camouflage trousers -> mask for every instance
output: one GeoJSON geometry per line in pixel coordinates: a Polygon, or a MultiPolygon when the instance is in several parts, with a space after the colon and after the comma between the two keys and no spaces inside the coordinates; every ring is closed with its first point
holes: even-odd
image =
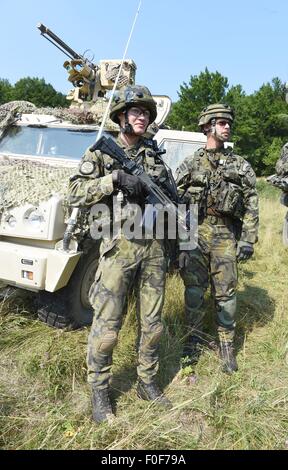
{"type": "Polygon", "coordinates": [[[166,261],[162,242],[157,240],[129,240],[122,238],[112,244],[103,242],[100,249],[100,260],[95,279],[90,291],[90,301],[94,310],[94,317],[88,340],[87,364],[88,368],[88,382],[95,384],[100,388],[104,388],[108,386],[112,364],[112,352],[117,342],[117,338],[127,304],[127,298],[132,285],[136,288],[137,300],[137,313],[139,324],[138,364],[137,371],[139,377],[146,383],[151,383],[158,370],[158,348],[163,327],[161,321],[161,312],[163,308],[166,273],[166,261]]]}
{"type": "Polygon", "coordinates": [[[198,248],[189,252],[189,262],[188,267],[182,270],[181,274],[185,287],[185,306],[187,322],[191,327],[193,332],[201,336],[203,325],[203,319],[205,314],[204,295],[210,283],[216,309],[216,321],[220,341],[232,341],[234,336],[236,307],[237,270],[236,251],[236,240],[233,230],[233,226],[221,218],[208,216],[201,225],[199,225],[198,235],[201,242],[201,250],[198,248]]]}

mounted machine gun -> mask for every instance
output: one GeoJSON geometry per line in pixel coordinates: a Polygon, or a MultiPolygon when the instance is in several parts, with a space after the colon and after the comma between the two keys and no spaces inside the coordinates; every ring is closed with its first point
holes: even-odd
{"type": "MultiPolygon", "coordinates": [[[[68,79],[73,85],[75,89],[69,92],[66,98],[71,101],[71,106],[78,106],[88,101],[91,107],[97,100],[105,98],[108,91],[112,90],[121,64],[121,60],[101,60],[98,65],[88,59],[85,55],[86,51],[82,55],[77,53],[53,32],[40,22],[37,26],[43,36],[70,59],[65,61],[63,66],[67,71],[69,76],[68,79]]],[[[133,60],[128,59],[123,62],[122,72],[119,78],[117,89],[130,84],[135,84],[136,65],[133,60]]]]}

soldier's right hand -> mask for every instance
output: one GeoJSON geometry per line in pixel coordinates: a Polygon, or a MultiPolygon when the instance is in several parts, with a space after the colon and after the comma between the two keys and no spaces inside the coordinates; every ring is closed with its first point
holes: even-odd
{"type": "Polygon", "coordinates": [[[180,269],[184,269],[188,266],[189,262],[189,255],[187,251],[181,251],[179,257],[179,267],[180,269]]]}
{"type": "Polygon", "coordinates": [[[115,170],[112,172],[112,176],[114,187],[118,189],[122,189],[130,198],[139,200],[144,194],[144,198],[147,192],[145,185],[137,176],[131,175],[127,173],[123,170],[115,170]]]}
{"type": "Polygon", "coordinates": [[[239,241],[237,245],[236,257],[238,262],[242,261],[246,261],[250,259],[252,256],[254,252],[253,244],[248,242],[239,241]]]}

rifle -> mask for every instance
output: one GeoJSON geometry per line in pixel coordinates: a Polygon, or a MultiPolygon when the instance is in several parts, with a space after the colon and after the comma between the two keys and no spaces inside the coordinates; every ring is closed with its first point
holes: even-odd
{"type": "Polygon", "coordinates": [[[141,165],[128,158],[124,150],[110,137],[103,136],[90,147],[91,152],[98,150],[110,156],[119,163],[124,171],[138,177],[147,189],[148,195],[146,199],[146,204],[159,205],[166,209],[167,214],[173,216],[178,222],[178,228],[181,229],[181,239],[184,233],[186,235],[182,238],[188,239],[188,233],[190,229],[189,223],[190,213],[185,216],[182,215],[178,209],[176,201],[171,200],[165,193],[144,170],[141,165]]]}

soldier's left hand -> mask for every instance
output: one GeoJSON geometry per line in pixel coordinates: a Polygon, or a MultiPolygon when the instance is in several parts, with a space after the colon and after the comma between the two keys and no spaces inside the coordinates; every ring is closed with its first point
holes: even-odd
{"type": "Polygon", "coordinates": [[[239,241],[237,245],[237,249],[236,253],[237,261],[246,261],[251,258],[254,252],[253,244],[249,242],[239,241]]]}
{"type": "Polygon", "coordinates": [[[147,196],[147,190],[144,183],[137,176],[128,174],[123,170],[114,170],[112,173],[113,184],[118,188],[124,190],[129,197],[133,199],[139,200],[139,199],[143,198],[143,195],[147,196]]]}

